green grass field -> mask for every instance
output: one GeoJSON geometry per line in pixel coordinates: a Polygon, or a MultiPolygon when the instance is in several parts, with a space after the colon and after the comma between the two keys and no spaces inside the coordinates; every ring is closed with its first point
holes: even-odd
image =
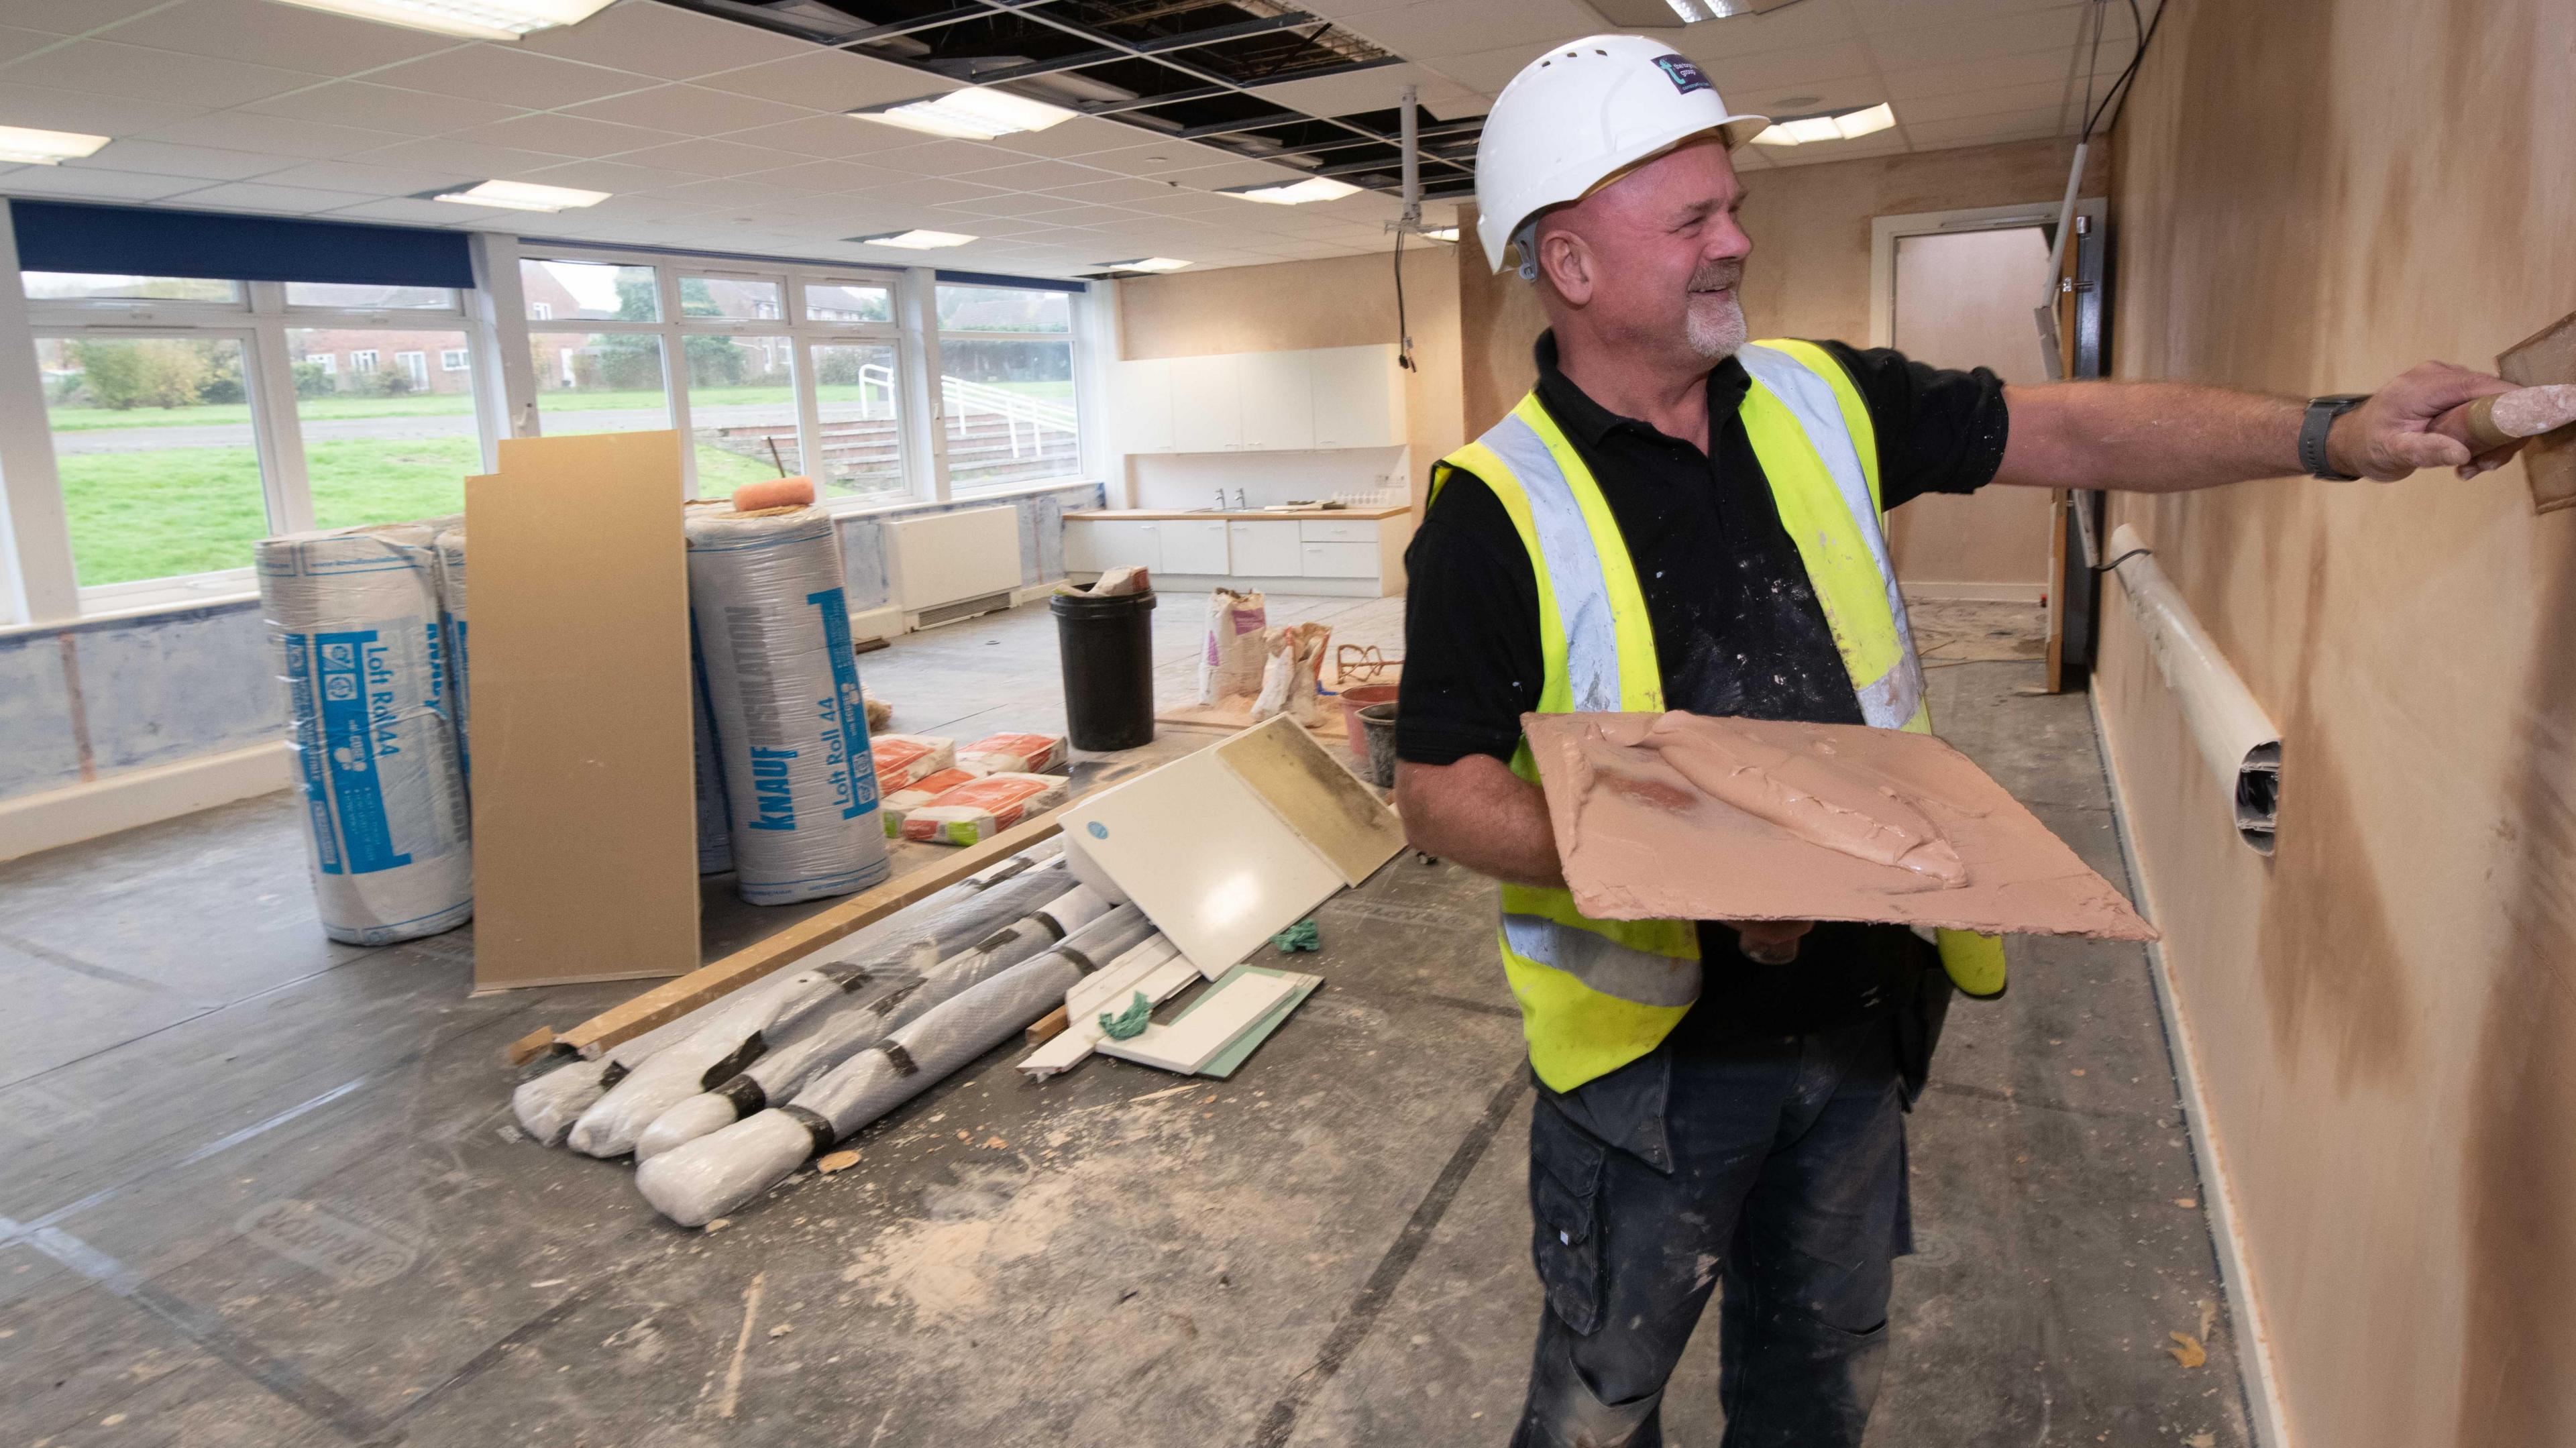
{"type": "MultiPolygon", "coordinates": [[[[249,423],[251,414],[248,404],[218,404],[165,409],[148,407],[119,410],[88,406],[51,406],[47,416],[54,431],[71,431],[249,423]]],[[[464,393],[433,393],[383,397],[345,396],[299,399],[298,415],[306,420],[472,414],[472,399],[464,393]]],[[[664,395],[650,389],[597,391],[540,390],[539,407],[547,411],[656,409],[667,405],[664,395]]],[[[793,404],[793,389],[783,385],[690,388],[690,399],[694,407],[793,404]]],[[[1074,390],[1071,381],[990,384],[1000,388],[1047,400],[1070,401],[1074,390]]],[[[861,387],[828,385],[817,388],[823,402],[861,401],[861,387]]]]}

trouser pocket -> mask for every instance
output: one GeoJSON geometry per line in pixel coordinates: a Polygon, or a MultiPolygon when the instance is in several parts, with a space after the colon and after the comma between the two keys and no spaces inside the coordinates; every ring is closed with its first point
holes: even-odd
{"type": "Polygon", "coordinates": [[[1608,1148],[1577,1127],[1543,1097],[1533,1106],[1530,1183],[1535,1265],[1554,1315],[1577,1335],[1589,1335],[1599,1323],[1604,1289],[1599,1194],[1608,1148]]]}

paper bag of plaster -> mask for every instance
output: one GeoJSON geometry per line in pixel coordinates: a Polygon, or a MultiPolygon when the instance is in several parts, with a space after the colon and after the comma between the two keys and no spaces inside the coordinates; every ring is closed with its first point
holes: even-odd
{"type": "Polygon", "coordinates": [[[1257,591],[1239,594],[1222,588],[1211,591],[1204,645],[1199,662],[1198,703],[1216,704],[1229,695],[1251,695],[1259,690],[1265,658],[1262,637],[1267,624],[1264,596],[1257,591]]]}
{"type": "Polygon", "coordinates": [[[903,788],[884,795],[880,803],[880,813],[884,817],[886,834],[889,839],[902,839],[902,824],[914,811],[933,803],[950,790],[971,782],[979,777],[960,768],[951,767],[926,776],[903,788]]]}
{"type": "Polygon", "coordinates": [[[1070,780],[1066,777],[1006,772],[968,781],[909,813],[902,827],[903,839],[958,845],[972,845],[1014,825],[1026,817],[1061,804],[1068,796],[1070,780]]]}
{"type": "Polygon", "coordinates": [[[953,739],[934,736],[885,734],[872,737],[870,745],[880,789],[890,791],[910,786],[925,777],[955,767],[957,750],[953,739]]]}
{"type": "Polygon", "coordinates": [[[1329,627],[1314,622],[1267,630],[1265,634],[1265,661],[1261,689],[1250,711],[1256,721],[1285,713],[1301,724],[1313,722],[1319,687],[1318,679],[1330,633],[1329,627]]]}
{"type": "Polygon", "coordinates": [[[957,767],[977,776],[1002,773],[1042,773],[1053,767],[1065,756],[1065,741],[1062,736],[1028,733],[1006,733],[989,736],[958,748],[954,761],[957,767]]]}
{"type": "Polygon", "coordinates": [[[468,813],[446,664],[432,531],[424,525],[297,534],[261,540],[254,553],[271,650],[286,692],[292,769],[303,796],[306,841],[321,923],[332,940],[371,946],[433,934],[462,923],[473,913],[468,813]]]}
{"type": "Polygon", "coordinates": [[[1104,572],[1087,591],[1091,596],[1125,596],[1143,593],[1150,588],[1149,571],[1141,565],[1121,565],[1104,572]]]}

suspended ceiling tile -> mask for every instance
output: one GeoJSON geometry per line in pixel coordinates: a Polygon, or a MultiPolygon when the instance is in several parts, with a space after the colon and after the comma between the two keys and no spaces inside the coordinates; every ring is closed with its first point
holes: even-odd
{"type": "Polygon", "coordinates": [[[1036,191],[1091,182],[1129,179],[1081,162],[1052,161],[1026,161],[963,173],[979,184],[1010,190],[1036,191]]]}
{"type": "MultiPolygon", "coordinates": [[[[982,144],[957,140],[940,140],[851,153],[853,158],[875,166],[917,175],[966,175],[1025,163],[1025,157],[982,144]]],[[[847,124],[862,131],[902,137],[910,133],[853,119],[847,124]]]]}
{"type": "Polygon", "coordinates": [[[1888,64],[1880,67],[1890,95],[1899,102],[1916,97],[2056,82],[2062,85],[2068,70],[2068,54],[2062,50],[1926,66],[1888,64]]]}
{"type": "Polygon", "coordinates": [[[813,48],[805,42],[755,27],[658,4],[618,4],[576,25],[537,32],[518,43],[523,50],[673,80],[681,80],[807,53],[813,48]]]}
{"type": "Polygon", "coordinates": [[[779,168],[796,162],[797,156],[766,147],[740,144],[727,140],[692,139],[641,149],[618,158],[632,164],[685,170],[720,177],[779,168]]]}
{"type": "Polygon", "coordinates": [[[1175,182],[1123,177],[1079,181],[1045,188],[1048,193],[1069,199],[1106,204],[1127,204],[1142,200],[1160,200],[1181,189],[1175,182]]]}
{"type": "MultiPolygon", "coordinates": [[[[626,222],[658,221],[699,214],[709,209],[708,199],[678,200],[658,195],[612,194],[610,198],[578,213],[581,218],[626,222]]],[[[545,180],[552,184],[574,184],[568,180],[557,183],[549,173],[539,172],[520,179],[545,180]]],[[[557,213],[555,217],[546,219],[543,224],[550,227],[559,224],[562,218],[575,213],[557,213]]],[[[533,219],[524,225],[539,224],[533,219]]]]}
{"type": "Polygon", "coordinates": [[[243,180],[294,165],[294,158],[244,151],[238,151],[137,140],[117,140],[87,159],[66,163],[65,169],[94,169],[135,172],[175,177],[199,177],[209,180],[243,180]]]}
{"type": "Polygon", "coordinates": [[[241,108],[247,111],[339,125],[349,125],[421,136],[443,135],[525,114],[519,107],[357,81],[339,81],[256,101],[241,108]]]}
{"type": "MultiPolygon", "coordinates": [[[[2037,52],[2052,52],[2058,59],[2061,72],[2084,27],[2083,16],[2090,6],[2070,5],[2057,9],[1976,21],[1921,24],[1871,31],[1868,44],[1882,64],[1917,66],[1955,63],[2037,52]]],[[[2103,49],[2106,54],[2117,50],[2124,64],[2129,47],[2125,41],[2113,42],[2106,33],[2103,49]]]]}
{"type": "Polygon", "coordinates": [[[1526,46],[1531,59],[1546,46],[1600,32],[1608,28],[1597,13],[1573,0],[1423,0],[1403,8],[1372,12],[1349,28],[1393,52],[1437,67],[1444,57],[1508,46],[1526,46]]]}
{"type": "Polygon", "coordinates": [[[754,180],[719,176],[706,180],[661,188],[651,194],[662,199],[714,208],[731,207],[737,208],[754,207],[767,202],[786,202],[802,199],[809,194],[785,187],[771,185],[754,180]]]}
{"type": "Polygon", "coordinates": [[[1000,189],[976,185],[970,181],[939,177],[908,177],[896,179],[888,184],[867,188],[861,199],[870,202],[890,202],[913,205],[933,205],[967,201],[989,200],[1011,194],[1000,189]]]}
{"type": "Polygon", "coordinates": [[[405,197],[361,202],[324,213],[329,218],[403,224],[485,229],[484,223],[500,223],[499,229],[514,228],[527,218],[525,213],[405,197]]]}
{"type": "MultiPolygon", "coordinates": [[[[2064,100],[2070,116],[2079,110],[2084,99],[2084,79],[2079,75],[2071,99],[2062,80],[1914,98],[1894,104],[1900,120],[1911,129],[1919,122],[2047,108],[2053,112],[2064,100]]],[[[2094,87],[2094,99],[2098,102],[2107,90],[2111,77],[2105,74],[2094,87]]]]}
{"type": "Polygon", "coordinates": [[[1906,130],[1918,147],[1937,148],[2071,135],[2081,127],[2081,119],[2067,116],[2061,133],[2061,113],[2055,105],[2020,111],[1994,113],[1909,123],[1906,130]]]}
{"type": "Polygon", "coordinates": [[[60,167],[27,166],[13,169],[0,176],[0,194],[122,201],[157,201],[205,186],[205,178],[159,176],[140,173],[89,170],[60,167]]]}
{"type": "Polygon", "coordinates": [[[456,139],[578,157],[598,158],[663,146],[690,139],[682,133],[606,122],[549,112],[527,115],[461,132],[456,139]]]}
{"type": "Polygon", "coordinates": [[[703,173],[660,167],[647,167],[614,160],[574,160],[513,173],[512,179],[609,192],[613,197],[677,186],[709,178],[703,173]]]}
{"type": "Polygon", "coordinates": [[[0,63],[15,60],[50,46],[61,45],[65,37],[38,31],[0,26],[0,63]]]}
{"type": "Polygon", "coordinates": [[[1843,140],[1790,147],[1770,148],[1767,158],[1773,166],[1786,169],[1905,153],[1910,148],[1900,131],[1888,131],[1853,140],[1843,140]]]}
{"type": "Polygon", "coordinates": [[[823,193],[854,192],[904,179],[904,173],[847,161],[790,159],[793,163],[758,173],[758,178],[770,183],[823,193]]]}
{"type": "Polygon", "coordinates": [[[1178,217],[1223,215],[1230,217],[1239,216],[1245,204],[1237,198],[1183,188],[1168,190],[1161,196],[1122,203],[1134,209],[1159,216],[1178,217]]]}
{"type": "Polygon", "coordinates": [[[728,133],[725,140],[768,147],[812,157],[831,159],[868,159],[868,153],[880,149],[865,132],[884,132],[888,129],[835,114],[825,114],[728,133]]]}
{"type": "MultiPolygon", "coordinates": [[[[1862,31],[1844,6],[1822,0],[1809,0],[1766,14],[1740,16],[1656,33],[1681,54],[1704,63],[1727,57],[1806,48],[1858,39],[1862,31]]],[[[1937,0],[1906,0],[1911,9],[1928,19],[1937,8],[1937,0]]]]}
{"type": "Polygon", "coordinates": [[[508,45],[477,42],[372,73],[370,80],[394,86],[533,109],[555,109],[654,86],[660,78],[554,58],[508,45]]]}
{"type": "Polygon", "coordinates": [[[196,115],[145,133],[144,138],[276,154],[290,158],[327,158],[345,156],[413,139],[397,134],[238,111],[196,115]]]}
{"type": "Polygon", "coordinates": [[[690,135],[710,136],[810,117],[815,112],[776,102],[695,85],[674,84],[614,97],[568,109],[567,115],[678,132],[690,135]]]}
{"type": "Polygon", "coordinates": [[[107,39],[187,54],[279,66],[320,75],[342,76],[427,55],[460,44],[455,38],[264,0],[186,0],[103,31],[107,39]]]}
{"type": "Polygon", "coordinates": [[[80,35],[102,29],[161,4],[167,0],[11,0],[8,7],[10,24],[63,35],[80,35]]]}
{"type": "Polygon", "coordinates": [[[511,176],[542,167],[554,165],[569,158],[530,150],[492,146],[453,138],[413,139],[364,153],[365,162],[438,171],[466,178],[493,178],[511,176]]]}
{"type": "Polygon", "coordinates": [[[444,170],[374,165],[363,162],[317,161],[305,163],[260,177],[261,184],[333,190],[386,198],[405,197],[460,181],[484,179],[444,170]]]}
{"type": "Polygon", "coordinates": [[[1273,163],[1244,159],[1213,166],[1190,168],[1165,175],[1162,179],[1176,181],[1186,188],[1213,191],[1235,187],[1268,185],[1298,180],[1307,173],[1273,163]]]}
{"type": "Polygon", "coordinates": [[[988,197],[943,203],[941,208],[965,217],[981,219],[1007,218],[1022,219],[1038,214],[1035,209],[1052,205],[1060,207],[1071,204],[1059,198],[1042,198],[1019,192],[1001,192],[988,197]]]}
{"type": "Polygon", "coordinates": [[[1536,53],[1531,47],[1514,45],[1446,57],[1439,62],[1444,71],[1466,86],[1488,94],[1497,94],[1529,63],[1536,53]]]}
{"type": "Polygon", "coordinates": [[[824,111],[837,111],[938,94],[958,87],[953,82],[884,61],[836,50],[815,50],[807,46],[805,54],[699,78],[701,85],[824,111]]]}
{"type": "Polygon", "coordinates": [[[1867,46],[1856,41],[1790,50],[1764,52],[1711,62],[1705,67],[1722,94],[1809,86],[1831,80],[1876,75],[1878,64],[1867,46]]]}
{"type": "Polygon", "coordinates": [[[192,207],[219,207],[224,209],[302,215],[382,199],[341,191],[274,185],[259,182],[225,183],[187,193],[183,204],[192,207]]]}
{"type": "Polygon", "coordinates": [[[87,93],[218,108],[238,105],[319,83],[322,77],[289,69],[201,57],[97,40],[82,40],[0,67],[0,81],[30,82],[87,93]]]}
{"type": "MultiPolygon", "coordinates": [[[[1866,32],[1933,23],[1967,23],[1994,18],[2070,8],[2069,0],[1839,0],[1866,32]]],[[[2125,6],[2113,4],[2105,7],[2117,30],[2108,33],[2126,33],[2129,29],[2125,6]]]]}
{"type": "Polygon", "coordinates": [[[1135,144],[1141,138],[1150,138],[1151,133],[1121,122],[1099,117],[1077,116],[1042,130],[1017,133],[1000,137],[988,143],[995,148],[1037,157],[1068,157],[1135,144]]]}
{"type": "Polygon", "coordinates": [[[1232,153],[1193,142],[1164,139],[1122,146],[1111,150],[1084,153],[1076,158],[1081,164],[1128,175],[1153,176],[1226,163],[1241,159],[1232,153]]]}

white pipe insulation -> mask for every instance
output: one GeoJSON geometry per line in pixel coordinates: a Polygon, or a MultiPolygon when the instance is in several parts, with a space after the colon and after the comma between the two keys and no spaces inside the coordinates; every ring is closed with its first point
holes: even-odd
{"type": "Polygon", "coordinates": [[[2149,649],[2167,685],[2177,697],[2196,744],[2230,798],[2231,814],[2241,840],[2260,854],[2272,855],[2280,789],[2281,733],[2205,631],[2135,530],[2124,522],[2112,531],[2109,570],[2119,576],[2149,649]]]}

